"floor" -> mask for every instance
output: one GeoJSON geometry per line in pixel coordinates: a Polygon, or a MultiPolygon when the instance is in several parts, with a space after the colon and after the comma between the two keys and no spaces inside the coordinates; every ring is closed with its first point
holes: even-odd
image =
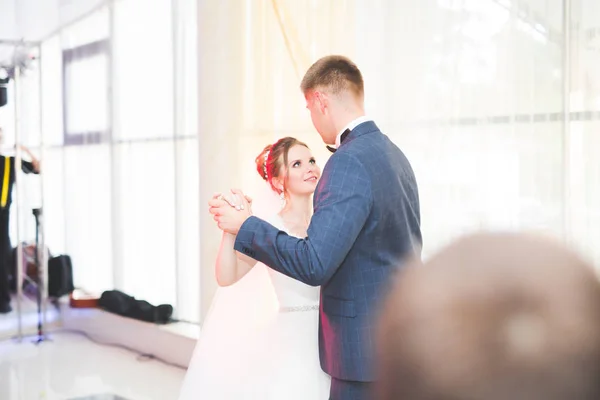
{"type": "MultiPolygon", "coordinates": [[[[35,299],[23,296],[23,299],[21,305],[22,316],[21,321],[21,329],[24,334],[36,332],[38,321],[38,308],[35,299]]],[[[12,313],[5,314],[0,314],[0,340],[12,338],[18,336],[18,315],[16,311],[17,307],[17,303],[14,297],[11,303],[13,309],[12,313]]],[[[56,323],[60,317],[59,313],[53,305],[49,304],[47,307],[46,316],[46,325],[50,326],[56,323]]]]}
{"type": "Polygon", "coordinates": [[[145,359],[136,354],[123,349],[99,345],[80,335],[62,332],[50,335],[51,341],[34,344],[31,337],[19,342],[10,339],[0,342],[0,399],[5,400],[170,400],[176,400],[185,373],[184,369],[168,366],[157,361],[145,359]]]}

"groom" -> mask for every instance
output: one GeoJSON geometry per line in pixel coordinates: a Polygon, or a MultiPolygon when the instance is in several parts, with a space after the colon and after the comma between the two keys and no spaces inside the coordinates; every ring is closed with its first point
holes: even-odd
{"type": "Polygon", "coordinates": [[[392,277],[405,260],[421,247],[420,212],[417,184],[411,165],[400,149],[390,141],[364,113],[364,91],[362,74],[353,62],[343,56],[327,56],[313,63],[300,83],[315,128],[334,153],[326,164],[314,196],[314,213],[305,239],[291,237],[262,220],[250,215],[248,203],[241,197],[245,207],[237,210],[222,200],[210,200],[211,210],[221,229],[237,235],[235,249],[290,277],[313,286],[321,286],[319,343],[322,369],[332,377],[330,400],[367,400],[370,396],[370,384],[374,379],[374,320],[392,277]]]}

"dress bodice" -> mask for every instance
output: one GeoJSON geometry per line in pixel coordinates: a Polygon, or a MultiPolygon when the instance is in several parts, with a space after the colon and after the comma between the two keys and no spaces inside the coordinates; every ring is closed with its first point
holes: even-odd
{"type": "MultiPolygon", "coordinates": [[[[303,283],[289,277],[270,268],[268,270],[278,300],[280,308],[289,308],[302,307],[317,306],[319,302],[320,289],[303,283]]],[[[277,228],[291,235],[285,227],[281,218],[277,215],[268,221],[277,228]]]]}

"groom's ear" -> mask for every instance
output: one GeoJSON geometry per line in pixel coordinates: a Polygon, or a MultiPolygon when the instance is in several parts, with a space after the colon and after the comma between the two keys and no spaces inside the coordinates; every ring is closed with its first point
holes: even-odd
{"type": "Polygon", "coordinates": [[[314,94],[314,100],[319,109],[322,113],[324,113],[327,106],[328,99],[326,93],[319,91],[315,91],[314,94]]]}

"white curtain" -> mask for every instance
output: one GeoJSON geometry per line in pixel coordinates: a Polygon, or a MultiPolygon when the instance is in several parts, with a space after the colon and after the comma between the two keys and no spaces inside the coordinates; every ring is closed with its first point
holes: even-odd
{"type": "Polygon", "coordinates": [[[115,288],[154,304],[167,303],[175,306],[177,318],[199,322],[198,213],[198,196],[196,27],[195,0],[121,0],[109,5],[43,43],[43,96],[45,129],[44,194],[49,245],[52,251],[70,254],[73,260],[75,285],[96,292],[115,288]]]}
{"type": "Polygon", "coordinates": [[[267,144],[289,134],[307,142],[323,166],[329,155],[311,124],[298,84],[309,65],[324,54],[338,53],[353,57],[365,75],[367,112],[408,155],[419,180],[426,256],[461,234],[478,229],[532,229],[569,240],[587,256],[600,263],[600,251],[595,240],[600,220],[597,122],[599,117],[598,6],[591,0],[572,0],[571,58],[570,62],[572,119],[564,136],[562,1],[454,0],[223,0],[218,2],[183,0],[122,0],[42,44],[44,147],[44,197],[49,247],[73,255],[76,284],[95,291],[116,287],[153,303],[168,302],[177,306],[178,317],[197,321],[209,306],[215,287],[213,266],[220,235],[206,211],[206,201],[213,192],[239,186],[250,194],[259,193],[264,184],[254,169],[254,157],[267,144]],[[63,52],[109,38],[111,45],[107,70],[108,134],[64,136],[62,96],[63,52]]]}
{"type": "Polygon", "coordinates": [[[41,55],[43,138],[44,143],[42,165],[45,228],[47,244],[53,254],[69,254],[74,262],[74,286],[97,292],[112,288],[114,283],[112,266],[113,246],[111,239],[112,226],[111,149],[107,138],[110,133],[110,119],[108,81],[109,74],[108,43],[110,34],[109,9],[106,7],[44,42],[41,47],[41,55]],[[105,43],[95,48],[89,46],[95,43],[105,43]]]}
{"type": "MultiPolygon", "coordinates": [[[[564,173],[562,137],[562,64],[561,19],[552,18],[557,11],[560,17],[560,3],[533,11],[526,2],[432,0],[415,2],[407,1],[380,1],[376,9],[380,11],[381,32],[364,40],[357,60],[365,72],[369,113],[375,116],[383,130],[404,150],[414,166],[420,188],[425,256],[465,232],[481,229],[534,229],[562,237],[564,233],[563,219],[564,173]]],[[[373,3],[359,2],[366,9],[356,14],[366,18],[357,24],[366,31],[374,22],[368,15],[373,3]]]]}
{"type": "Polygon", "coordinates": [[[339,53],[354,58],[365,75],[367,110],[382,129],[405,151],[415,168],[420,187],[426,255],[465,231],[484,228],[518,229],[532,228],[563,236],[563,211],[562,82],[561,18],[546,21],[547,14],[492,0],[476,1],[317,1],[303,2],[276,0],[246,2],[246,15],[243,120],[239,149],[241,182],[261,184],[252,167],[252,159],[264,145],[284,135],[296,136],[308,142],[324,164],[327,153],[310,123],[298,85],[304,72],[313,61],[326,54],[339,53]]]}
{"type": "Polygon", "coordinates": [[[569,193],[570,202],[569,213],[571,242],[600,267],[600,105],[600,3],[592,0],[571,0],[571,32],[570,71],[571,83],[570,88],[571,122],[569,128],[569,193]]]}
{"type": "MultiPolygon", "coordinates": [[[[229,96],[229,113],[243,116],[239,126],[225,138],[230,149],[213,142],[218,154],[236,154],[233,167],[223,166],[218,180],[201,179],[201,192],[205,195],[240,184],[250,193],[257,192],[263,183],[254,170],[253,159],[263,146],[287,134],[308,142],[323,166],[328,156],[311,123],[298,87],[305,69],[320,56],[333,53],[348,55],[356,61],[365,76],[367,112],[412,161],[419,182],[425,257],[464,233],[482,229],[531,230],[564,239],[583,251],[584,255],[600,263],[600,253],[593,239],[598,226],[598,149],[595,131],[599,105],[597,84],[600,67],[598,40],[599,7],[591,0],[572,0],[571,74],[573,86],[570,102],[579,97],[594,118],[565,126],[563,1],[453,0],[385,0],[325,1],[262,0],[245,2],[242,28],[228,36],[212,28],[212,40],[221,40],[219,49],[207,46],[208,52],[242,52],[240,65],[220,65],[220,76],[234,76],[242,90],[226,89],[220,80],[213,84],[229,96]],[[230,38],[240,36],[242,46],[230,38]]],[[[218,234],[212,221],[202,222],[203,259],[203,310],[207,307],[214,289],[213,266],[218,234]]],[[[201,24],[210,25],[220,10],[230,9],[240,2],[224,2],[199,14],[201,24]]],[[[222,104],[201,100],[200,107],[207,114],[219,115],[222,104]]],[[[199,70],[214,70],[215,59],[200,56],[199,70]]],[[[202,169],[219,162],[213,158],[202,164],[202,169]]],[[[198,76],[208,78],[206,71],[198,76]]]]}
{"type": "Polygon", "coordinates": [[[195,4],[191,1],[154,0],[150,2],[141,0],[115,1],[114,62],[114,161],[118,214],[114,222],[118,227],[114,241],[119,251],[115,262],[117,286],[126,292],[155,303],[167,303],[176,305],[178,318],[195,321],[199,320],[198,215],[198,184],[196,76],[196,57],[195,4]],[[173,14],[177,20],[173,26],[173,14]]]}
{"type": "MultiPolygon", "coordinates": [[[[561,20],[547,21],[545,13],[496,1],[389,1],[385,0],[344,2],[334,1],[297,2],[281,1],[252,2],[250,32],[255,41],[249,40],[249,73],[245,113],[248,129],[276,137],[290,133],[310,142],[313,148],[323,149],[310,123],[298,86],[301,76],[309,65],[322,55],[333,53],[345,54],[355,59],[365,76],[367,111],[384,131],[406,152],[416,171],[420,189],[426,255],[465,232],[477,229],[514,229],[531,228],[563,236],[563,205],[562,82],[561,20]],[[260,97],[262,102],[252,102],[253,97],[260,97]]],[[[251,136],[256,149],[264,145],[251,136]]],[[[245,152],[249,166],[253,153],[245,152]]],[[[244,143],[244,149],[252,148],[250,143],[244,143]]]]}
{"type": "Polygon", "coordinates": [[[153,302],[174,304],[176,299],[175,250],[175,202],[173,95],[173,61],[171,13],[171,2],[167,0],[157,0],[150,2],[138,0],[115,2],[114,71],[115,95],[113,99],[115,112],[114,120],[115,156],[116,202],[119,206],[118,215],[114,222],[119,225],[117,244],[119,248],[115,266],[119,272],[116,285],[126,292],[153,302]]]}
{"type": "Polygon", "coordinates": [[[201,275],[202,311],[206,314],[216,287],[214,272],[214,263],[221,235],[207,211],[206,201],[215,192],[228,190],[232,187],[240,187],[247,193],[255,197],[264,191],[265,183],[256,171],[254,159],[264,147],[282,137],[293,136],[307,143],[315,154],[320,164],[324,166],[329,154],[312,126],[299,85],[304,72],[316,58],[329,53],[352,53],[354,46],[354,2],[343,0],[333,1],[225,0],[218,3],[206,0],[199,2],[199,100],[200,164],[201,275]]]}

